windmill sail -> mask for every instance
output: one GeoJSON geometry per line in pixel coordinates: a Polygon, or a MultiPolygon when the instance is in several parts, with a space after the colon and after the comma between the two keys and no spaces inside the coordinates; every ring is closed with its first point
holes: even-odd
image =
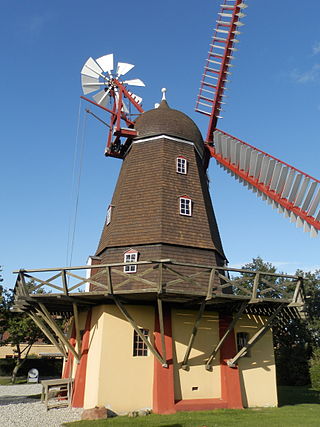
{"type": "Polygon", "coordinates": [[[212,143],[212,135],[218,119],[222,118],[221,114],[224,96],[224,92],[229,81],[231,62],[237,49],[235,45],[239,41],[235,38],[240,34],[238,27],[245,25],[239,20],[246,15],[240,11],[248,6],[241,0],[224,0],[219,13],[217,23],[209,50],[201,82],[195,110],[210,117],[210,121],[206,140],[212,143]]]}
{"type": "Polygon", "coordinates": [[[312,237],[316,237],[320,228],[320,181],[268,154],[220,130],[214,131],[214,146],[207,145],[210,152],[211,156],[215,158],[218,164],[257,195],[270,204],[280,213],[285,215],[292,222],[296,223],[296,227],[303,227],[304,232],[310,232],[312,237]]]}

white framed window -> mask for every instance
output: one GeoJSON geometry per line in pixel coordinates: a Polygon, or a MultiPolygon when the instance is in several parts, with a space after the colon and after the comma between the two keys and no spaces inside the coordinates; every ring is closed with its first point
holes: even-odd
{"type": "Polygon", "coordinates": [[[187,174],[187,161],[184,157],[180,156],[176,158],[176,172],[182,174],[187,174]]]}
{"type": "Polygon", "coordinates": [[[109,225],[111,221],[112,213],[112,205],[109,205],[108,209],[107,210],[106,225],[109,225]]]}
{"type": "MultiPolygon", "coordinates": [[[[138,259],[138,251],[131,249],[130,250],[124,253],[124,263],[129,263],[136,262],[138,259]]],[[[137,270],[137,265],[133,265],[132,264],[124,266],[123,271],[126,273],[135,273],[137,270]]]]}
{"type": "MultiPolygon", "coordinates": [[[[133,356],[148,356],[148,348],[147,346],[135,330],[134,329],[133,346],[133,356]]],[[[140,328],[141,333],[143,334],[146,339],[149,339],[149,330],[140,328]]]]}
{"type": "Polygon", "coordinates": [[[192,201],[189,197],[185,196],[179,198],[179,209],[180,215],[192,216],[192,201]]]}

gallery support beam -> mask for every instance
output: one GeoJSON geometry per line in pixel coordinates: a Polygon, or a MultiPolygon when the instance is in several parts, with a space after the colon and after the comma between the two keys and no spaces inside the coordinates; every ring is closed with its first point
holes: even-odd
{"type": "Polygon", "coordinates": [[[187,370],[189,365],[188,364],[189,357],[191,352],[194,341],[197,334],[199,325],[201,321],[205,309],[206,303],[206,299],[201,302],[200,308],[197,314],[193,327],[192,331],[186,351],[181,367],[183,368],[181,369],[187,370]]]}
{"type": "Polygon", "coordinates": [[[277,319],[277,317],[281,310],[284,308],[285,304],[280,304],[276,310],[274,312],[268,319],[264,325],[257,331],[244,347],[242,347],[240,351],[231,359],[227,362],[228,366],[232,368],[235,367],[239,359],[244,356],[253,345],[257,343],[265,334],[270,328],[272,325],[277,319]]]}
{"type": "Polygon", "coordinates": [[[161,338],[161,339],[162,359],[165,361],[165,365],[167,365],[166,361],[167,359],[166,355],[165,336],[164,327],[163,310],[163,306],[161,298],[158,296],[157,300],[158,308],[159,326],[161,338]]]}
{"type": "Polygon", "coordinates": [[[167,367],[167,361],[162,357],[151,343],[144,335],[141,331],[137,324],[131,316],[125,307],[116,296],[112,296],[118,308],[125,318],[131,325],[141,339],[154,356],[159,360],[163,367],[167,367]]]}
{"type": "Polygon", "coordinates": [[[299,307],[303,306],[303,302],[305,298],[305,293],[303,283],[303,279],[301,278],[299,278],[297,282],[292,300],[292,301],[289,305],[289,307],[299,307]]]}
{"type": "Polygon", "coordinates": [[[226,340],[229,335],[233,330],[237,322],[240,318],[244,312],[248,305],[248,303],[244,302],[241,306],[239,310],[234,316],[225,333],[220,340],[210,355],[208,360],[205,366],[206,370],[211,370],[211,365],[217,353],[220,349],[223,344],[226,340]]]}
{"type": "Polygon", "coordinates": [[[82,351],[81,350],[81,340],[80,327],[79,316],[78,307],[76,303],[73,303],[74,322],[76,334],[76,339],[78,352],[82,351]]]}
{"type": "Polygon", "coordinates": [[[80,359],[80,355],[79,354],[69,342],[60,328],[56,323],[45,306],[44,304],[40,303],[39,304],[40,310],[39,308],[38,312],[48,325],[54,332],[58,337],[63,344],[74,356],[78,363],[79,363],[80,359]]]}
{"type": "Polygon", "coordinates": [[[64,347],[58,342],[54,336],[42,321],[36,314],[29,312],[28,311],[28,315],[39,328],[43,333],[49,340],[60,352],[65,358],[67,358],[67,354],[64,347]]]}

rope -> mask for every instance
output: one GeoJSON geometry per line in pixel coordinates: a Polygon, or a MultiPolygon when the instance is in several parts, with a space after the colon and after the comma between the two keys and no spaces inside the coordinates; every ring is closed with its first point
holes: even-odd
{"type": "Polygon", "coordinates": [[[87,113],[82,120],[81,115],[81,111],[82,103],[80,99],[78,114],[78,123],[77,127],[75,148],[74,153],[73,166],[71,190],[70,203],[71,204],[68,230],[68,234],[66,256],[66,265],[71,267],[73,254],[77,221],[79,200],[80,191],[80,187],[83,165],[85,143],[85,139],[87,118],[87,113]]]}

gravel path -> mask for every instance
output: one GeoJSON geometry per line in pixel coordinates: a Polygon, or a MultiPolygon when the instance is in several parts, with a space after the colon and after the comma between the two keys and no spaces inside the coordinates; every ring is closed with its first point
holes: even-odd
{"type": "Polygon", "coordinates": [[[0,386],[0,425],[7,427],[59,427],[65,422],[79,421],[81,417],[82,409],[76,408],[53,408],[46,411],[45,405],[40,401],[39,395],[42,389],[41,384],[28,384],[24,385],[18,385],[0,386]],[[30,398],[26,396],[35,396],[30,398]]]}

